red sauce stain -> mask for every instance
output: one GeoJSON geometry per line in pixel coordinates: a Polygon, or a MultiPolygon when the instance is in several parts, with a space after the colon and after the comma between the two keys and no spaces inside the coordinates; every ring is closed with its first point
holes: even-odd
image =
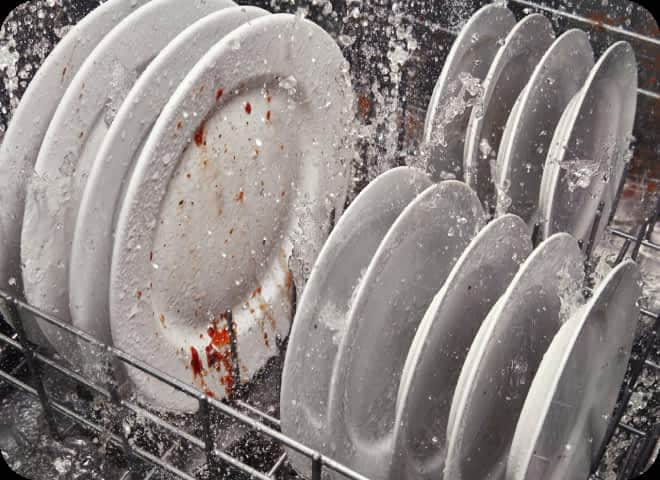
{"type": "Polygon", "coordinates": [[[263,335],[264,341],[266,347],[269,347],[269,339],[268,335],[266,331],[263,331],[263,335]]]}
{"type": "Polygon", "coordinates": [[[79,137],[81,139],[83,138],[84,134],[84,132],[80,132],[79,137]]]}
{"type": "Polygon", "coordinates": [[[149,258],[150,263],[152,260],[153,262],[153,251],[150,251],[149,258]]]}
{"type": "Polygon", "coordinates": [[[286,275],[286,280],[285,284],[287,289],[291,289],[293,285],[293,276],[291,272],[292,271],[288,271],[286,275]]]}
{"type": "Polygon", "coordinates": [[[215,97],[217,102],[223,95],[224,92],[222,88],[218,88],[220,89],[217,89],[215,97]]]}
{"type": "Polygon", "coordinates": [[[176,125],[177,130],[178,129],[181,129],[182,127],[182,121],[179,120],[176,125]]]}
{"type": "Polygon", "coordinates": [[[266,120],[270,122],[271,121],[272,113],[271,115],[271,110],[268,110],[266,113],[266,120]]]}
{"type": "Polygon", "coordinates": [[[194,140],[197,146],[201,146],[206,144],[205,139],[205,122],[202,122],[202,123],[196,131],[194,136],[194,140]]]}
{"type": "Polygon", "coordinates": [[[210,397],[214,398],[215,396],[215,395],[211,390],[207,389],[205,389],[204,392],[208,397],[210,397]]]}
{"type": "Polygon", "coordinates": [[[284,146],[283,144],[279,144],[279,148],[281,152],[282,151],[284,150],[284,146]]]}
{"type": "Polygon", "coordinates": [[[184,199],[180,200],[178,204],[179,206],[183,206],[184,204],[184,200],[182,200],[184,199]]]}
{"type": "Polygon", "coordinates": [[[142,298],[142,292],[143,291],[139,290],[136,292],[136,296],[138,300],[142,298]]]}
{"type": "Polygon", "coordinates": [[[244,110],[247,114],[251,114],[252,110],[252,106],[251,106],[250,102],[246,102],[244,105],[244,110]]]}
{"type": "Polygon", "coordinates": [[[267,103],[270,103],[272,99],[272,96],[270,94],[266,94],[265,99],[267,103]]]}
{"type": "Polygon", "coordinates": [[[193,377],[201,376],[202,370],[202,366],[200,358],[198,353],[194,346],[190,346],[191,356],[191,360],[190,364],[193,372],[193,377]]]}
{"type": "Polygon", "coordinates": [[[281,193],[281,197],[285,197],[286,193],[287,192],[283,191],[281,193]]]}
{"type": "Polygon", "coordinates": [[[262,303],[262,304],[259,305],[259,309],[262,311],[266,311],[267,309],[267,305],[262,303]]]}
{"type": "Polygon", "coordinates": [[[165,319],[166,319],[164,314],[160,314],[159,319],[161,323],[163,326],[164,328],[165,326],[165,319]]]}
{"type": "Polygon", "coordinates": [[[234,228],[232,228],[231,230],[230,228],[229,235],[232,235],[234,231],[234,228]]]}
{"type": "Polygon", "coordinates": [[[230,344],[231,340],[228,329],[226,327],[220,330],[218,330],[216,326],[212,326],[207,329],[207,333],[211,340],[210,345],[215,347],[220,348],[224,347],[230,344]]]}
{"type": "Polygon", "coordinates": [[[256,296],[261,294],[262,290],[262,288],[261,287],[257,287],[252,293],[251,298],[257,297],[256,296]]]}
{"type": "Polygon", "coordinates": [[[186,176],[189,180],[191,178],[191,174],[189,171],[186,175],[186,176]]]}
{"type": "Polygon", "coordinates": [[[363,117],[367,117],[369,113],[371,105],[371,103],[368,97],[364,95],[360,95],[358,99],[358,113],[363,117]]]}
{"type": "Polygon", "coordinates": [[[234,201],[242,203],[244,200],[244,193],[245,192],[241,191],[235,196],[234,201]]]}

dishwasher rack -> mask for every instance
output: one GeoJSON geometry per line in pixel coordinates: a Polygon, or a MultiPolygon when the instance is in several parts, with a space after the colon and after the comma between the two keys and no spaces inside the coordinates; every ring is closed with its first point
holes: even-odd
{"type": "MultiPolygon", "coordinates": [[[[351,480],[367,480],[364,476],[281,433],[278,420],[272,413],[263,411],[242,398],[240,388],[234,400],[220,401],[148,365],[131,354],[108,345],[13,296],[8,292],[0,291],[0,315],[14,327],[0,332],[0,341],[16,352],[17,362],[11,369],[0,369],[0,381],[39,400],[50,434],[55,438],[62,438],[75,425],[92,434],[102,436],[128,464],[122,478],[151,478],[161,471],[178,478],[193,479],[191,474],[168,458],[179,445],[186,444],[203,452],[209,478],[252,478],[267,480],[297,477],[287,466],[287,457],[282,447],[293,450],[307,457],[312,467],[312,480],[320,480],[327,471],[334,471],[351,480]],[[108,382],[100,385],[60,362],[28,341],[21,318],[28,315],[38,317],[105,355],[109,369],[114,370],[118,363],[140,370],[154,379],[197,400],[200,409],[193,417],[197,425],[193,434],[173,421],[163,418],[124,396],[112,373],[108,382]],[[228,420],[266,439],[280,451],[266,467],[257,468],[216,446],[217,424],[228,420]],[[61,375],[99,399],[112,417],[119,420],[109,427],[71,408],[48,393],[44,381],[51,372],[61,375]],[[137,415],[167,433],[168,446],[164,454],[158,455],[146,444],[136,440],[122,425],[122,419],[137,415]],[[28,376],[21,374],[26,368],[28,376]],[[68,423],[63,428],[62,419],[68,423]]],[[[650,358],[651,352],[659,347],[660,312],[642,308],[640,314],[651,320],[653,326],[637,342],[615,411],[610,420],[606,438],[597,456],[602,460],[607,444],[616,432],[622,432],[629,436],[630,442],[618,470],[617,480],[625,480],[643,471],[656,450],[660,436],[660,423],[642,431],[622,419],[644,368],[653,369],[660,376],[660,366],[650,358]]],[[[577,23],[586,29],[628,38],[634,42],[659,47],[660,42],[657,38],[603,22],[601,17],[586,17],[557,8],[551,1],[540,3],[523,0],[511,0],[508,5],[516,8],[543,12],[559,22],[577,23]]],[[[622,242],[614,263],[620,263],[626,256],[637,259],[643,247],[660,258],[660,245],[651,238],[660,213],[660,198],[654,210],[630,231],[609,226],[607,233],[622,242]]],[[[582,248],[587,256],[586,269],[593,269],[590,259],[593,248],[593,237],[600,221],[610,222],[613,218],[600,218],[600,213],[596,219],[590,240],[582,248]]],[[[660,102],[660,95],[651,90],[639,88],[639,97],[645,101],[660,102]]],[[[406,109],[413,108],[414,101],[408,99],[400,104],[405,118],[406,109]]],[[[232,352],[236,366],[236,339],[232,336],[232,352]]],[[[627,178],[624,174],[617,198],[617,204],[627,178]]],[[[660,143],[652,146],[656,157],[660,143]]],[[[539,237],[537,227],[532,237],[539,237]]],[[[232,317],[228,310],[228,324],[232,317]]],[[[591,469],[596,470],[600,460],[591,469]]]]}

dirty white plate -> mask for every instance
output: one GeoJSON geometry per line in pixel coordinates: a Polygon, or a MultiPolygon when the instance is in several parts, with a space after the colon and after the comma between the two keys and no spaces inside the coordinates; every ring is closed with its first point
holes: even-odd
{"type": "MultiPolygon", "coordinates": [[[[353,297],[370,261],[387,232],[404,208],[420,193],[431,185],[429,177],[421,170],[409,167],[397,167],[386,172],[375,179],[358,195],[337,223],[320,253],[298,304],[290,335],[282,374],[281,405],[281,418],[282,432],[315,449],[325,452],[324,439],[328,429],[328,399],[331,375],[353,297]]],[[[308,458],[289,450],[289,458],[296,470],[305,476],[311,477],[311,465],[308,458]]]]}
{"type": "Polygon", "coordinates": [[[480,98],[483,93],[481,83],[485,78],[491,63],[500,47],[501,43],[515,24],[515,16],[505,7],[491,4],[481,8],[469,19],[455,40],[444,64],[441,74],[436,83],[426,115],[423,140],[423,146],[428,163],[428,169],[435,179],[452,178],[463,179],[463,158],[465,131],[474,105],[479,110],[480,98]]]}
{"type": "Polygon", "coordinates": [[[232,7],[223,9],[206,16],[187,28],[162,50],[142,74],[124,101],[103,141],[90,171],[80,205],[72,243],[70,271],[76,273],[69,277],[70,312],[73,324],[106,343],[110,342],[108,296],[115,216],[121,205],[121,195],[136,161],[150,131],[160,112],[185,76],[202,56],[225,35],[252,19],[268,14],[265,10],[254,7],[232,7]]]}
{"type": "Polygon", "coordinates": [[[485,214],[475,193],[462,182],[451,180],[432,185],[422,193],[404,210],[385,236],[369,265],[350,310],[344,336],[335,364],[330,387],[328,444],[330,456],[370,478],[382,478],[390,463],[392,452],[392,433],[395,416],[396,397],[405,360],[417,328],[434,296],[444,284],[452,268],[469,243],[484,225],[485,214]]]}
{"type": "Polygon", "coordinates": [[[627,369],[639,317],[639,308],[636,303],[641,293],[639,268],[633,260],[627,260],[612,270],[600,284],[587,304],[576,312],[560,329],[545,355],[533,380],[516,428],[508,461],[506,478],[512,480],[541,480],[558,479],[577,480],[587,478],[605,434],[627,369]]]}
{"type": "Polygon", "coordinates": [[[565,231],[586,242],[589,238],[595,218],[599,203],[604,201],[603,220],[599,225],[596,236],[596,244],[604,230],[629,153],[637,99],[637,66],[633,49],[627,42],[617,42],[603,54],[591,71],[583,87],[574,99],[575,103],[565,118],[565,129],[556,129],[544,168],[539,203],[539,212],[545,238],[558,231],[565,231]]]}
{"type": "Polygon", "coordinates": [[[113,0],[99,6],[71,28],[47,57],[31,81],[14,113],[0,147],[0,232],[0,288],[21,294],[20,249],[20,235],[23,217],[26,184],[33,172],[33,168],[43,139],[55,111],[69,84],[88,55],[111,29],[124,18],[148,0],[113,0]]]}
{"type": "Polygon", "coordinates": [[[572,307],[579,304],[584,273],[582,256],[576,240],[568,234],[559,233],[541,243],[523,264],[504,294],[488,315],[471,346],[460,374],[452,400],[447,429],[447,454],[445,462],[444,477],[459,480],[482,478],[501,478],[504,472],[509,448],[517,421],[530,384],[543,355],[555,334],[571,312],[572,307]]]}
{"type": "MultiPolygon", "coordinates": [[[[61,101],[46,134],[35,165],[35,175],[28,186],[23,223],[21,248],[22,272],[26,297],[30,303],[52,314],[66,322],[70,322],[68,280],[71,245],[80,198],[91,166],[107,131],[123,100],[140,74],[157,54],[181,31],[198,19],[216,10],[236,4],[228,0],[195,0],[183,3],[177,0],[153,0],[136,11],[114,28],[99,44],[84,62],[61,101]]],[[[59,329],[40,320],[39,325],[50,343],[66,358],[73,352],[68,338],[63,338],[59,329]]]]}
{"type": "Polygon", "coordinates": [[[497,156],[495,184],[497,195],[497,213],[500,215],[508,212],[516,214],[530,224],[534,219],[538,203],[543,169],[553,133],[565,108],[573,97],[583,85],[594,63],[594,56],[587,34],[581,30],[571,29],[560,36],[549,48],[535,69],[527,86],[519,98],[516,107],[508,119],[497,156]]]}
{"type": "Polygon", "coordinates": [[[398,390],[394,431],[394,457],[388,479],[442,479],[448,414],[455,386],[469,348],[481,324],[494,304],[501,296],[532,249],[529,230],[525,222],[515,215],[505,215],[493,221],[481,230],[464,251],[422,319],[407,356],[398,390]]]}
{"type": "MultiPolygon", "coordinates": [[[[353,97],[346,62],[334,40],[317,25],[292,15],[280,14],[258,18],[228,34],[202,57],[173,94],[153,128],[133,172],[117,222],[111,274],[110,299],[111,329],[114,344],[180,379],[221,398],[231,394],[236,383],[248,381],[278,350],[278,340],[287,336],[292,314],[293,276],[288,263],[295,255],[313,263],[330,228],[332,212],[340,216],[349,179],[346,171],[350,158],[345,136],[352,118],[353,97]],[[230,358],[229,327],[222,315],[229,307],[232,311],[239,359],[230,358]],[[234,378],[231,361],[238,361],[241,378],[234,378]]],[[[155,406],[178,411],[194,411],[198,403],[133,369],[127,370],[139,395],[155,406]]]]}
{"type": "Polygon", "coordinates": [[[518,97],[527,84],[533,71],[553,41],[555,36],[550,22],[543,14],[532,14],[523,18],[511,31],[493,59],[483,84],[482,108],[472,109],[465,137],[463,164],[465,180],[477,193],[489,211],[495,207],[494,168],[504,127],[518,97]]]}

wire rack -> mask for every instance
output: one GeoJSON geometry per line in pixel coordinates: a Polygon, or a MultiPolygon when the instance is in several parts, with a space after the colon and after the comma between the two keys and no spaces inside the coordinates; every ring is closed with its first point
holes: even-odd
{"type": "MultiPolygon", "coordinates": [[[[296,451],[309,459],[313,480],[320,480],[326,471],[334,471],[351,480],[366,480],[364,476],[281,433],[275,413],[249,403],[239,390],[232,400],[220,401],[152,367],[131,354],[108,345],[13,296],[8,292],[0,291],[0,313],[13,327],[3,324],[0,333],[0,342],[13,352],[13,362],[4,362],[0,371],[0,381],[39,400],[50,435],[54,438],[64,438],[73,428],[81,428],[93,435],[102,436],[125,466],[121,478],[154,478],[163,473],[182,479],[195,478],[176,457],[175,453],[184,445],[202,452],[206,478],[253,478],[265,480],[297,477],[288,466],[285,448],[296,451]],[[195,399],[200,407],[194,417],[192,432],[180,419],[163,417],[125,396],[114,372],[121,365],[140,370],[155,380],[195,399]],[[109,372],[106,381],[92,380],[51,354],[38,348],[28,340],[22,321],[29,316],[39,318],[103,355],[109,372]],[[73,407],[50,393],[46,383],[53,375],[60,376],[100,400],[112,422],[99,421],[99,416],[73,407]],[[218,434],[226,428],[240,428],[265,440],[269,448],[257,464],[218,445],[218,434]],[[150,442],[138,440],[126,429],[124,419],[139,416],[161,432],[161,439],[166,439],[166,447],[154,451],[150,442]]],[[[644,368],[660,371],[660,366],[648,356],[658,345],[657,332],[660,327],[660,313],[642,307],[641,314],[651,320],[651,328],[638,338],[615,411],[611,417],[606,437],[592,470],[596,470],[611,438],[618,432],[629,436],[630,442],[618,469],[617,480],[625,480],[643,472],[657,447],[660,431],[659,423],[644,431],[621,421],[644,368]]],[[[606,23],[602,19],[568,12],[549,1],[542,4],[519,0],[514,0],[508,5],[520,13],[528,13],[530,9],[548,14],[563,29],[576,25],[584,29],[627,39],[643,48],[658,49],[660,40],[646,34],[606,23]]],[[[630,231],[609,226],[607,232],[622,242],[614,263],[619,263],[627,256],[637,260],[640,249],[644,248],[660,256],[660,245],[651,240],[660,210],[658,202],[652,212],[630,231]]],[[[589,242],[581,246],[588,258],[592,253],[594,235],[601,220],[610,222],[612,218],[602,220],[599,210],[589,242]]],[[[660,97],[653,89],[639,88],[640,102],[651,100],[657,102],[660,97]]],[[[416,107],[409,94],[408,100],[402,103],[403,116],[416,107]]],[[[645,138],[638,135],[638,146],[655,142],[654,138],[645,138]]],[[[638,114],[636,129],[649,124],[638,114]]],[[[232,352],[236,366],[236,341],[232,336],[232,352]]],[[[627,178],[624,174],[617,198],[617,204],[627,178]]],[[[455,31],[447,29],[442,34],[455,35],[455,31]]],[[[228,323],[231,324],[231,311],[227,311],[228,323]]],[[[587,259],[587,268],[594,268],[587,259]]],[[[536,228],[533,237],[538,237],[536,228]]]]}

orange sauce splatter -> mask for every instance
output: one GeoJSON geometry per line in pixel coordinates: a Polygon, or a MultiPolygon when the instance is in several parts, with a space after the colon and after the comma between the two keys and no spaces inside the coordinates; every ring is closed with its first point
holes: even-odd
{"type": "Polygon", "coordinates": [[[202,122],[202,123],[196,131],[194,136],[194,140],[197,146],[201,146],[206,144],[205,139],[205,122],[202,122]]]}
{"type": "Polygon", "coordinates": [[[216,92],[216,97],[215,95],[216,101],[220,99],[222,96],[224,92],[222,88],[219,88],[216,92]]]}

